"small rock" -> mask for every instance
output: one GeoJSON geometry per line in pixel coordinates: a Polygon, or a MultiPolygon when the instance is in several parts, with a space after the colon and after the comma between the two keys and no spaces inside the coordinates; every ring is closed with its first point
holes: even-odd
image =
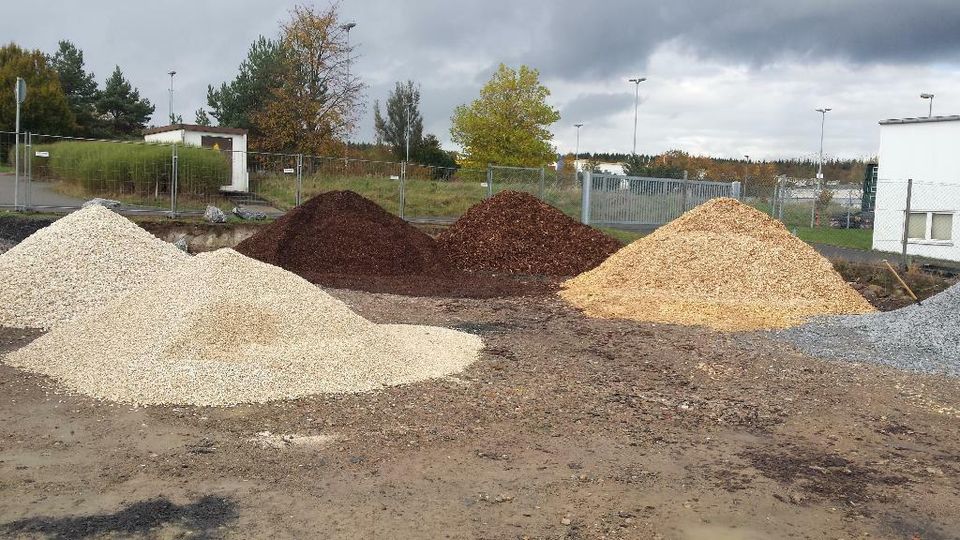
{"type": "Polygon", "coordinates": [[[567,518],[563,518],[562,520],[561,518],[561,524],[567,526],[568,526],[572,523],[571,519],[567,518]]]}
{"type": "Polygon", "coordinates": [[[214,223],[222,223],[226,222],[226,214],[222,210],[215,206],[208,205],[204,213],[204,219],[209,222],[214,223]]]}
{"type": "Polygon", "coordinates": [[[940,468],[936,467],[926,467],[926,472],[932,475],[939,476],[943,476],[944,472],[940,468]]]}

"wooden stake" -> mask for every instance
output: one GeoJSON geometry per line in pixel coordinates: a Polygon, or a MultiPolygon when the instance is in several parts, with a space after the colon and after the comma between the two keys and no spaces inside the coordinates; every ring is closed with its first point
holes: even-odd
{"type": "Polygon", "coordinates": [[[904,280],[900,277],[898,273],[888,261],[884,258],[883,262],[896,278],[903,287],[914,300],[918,305],[922,305],[922,303],[911,289],[904,280]]]}

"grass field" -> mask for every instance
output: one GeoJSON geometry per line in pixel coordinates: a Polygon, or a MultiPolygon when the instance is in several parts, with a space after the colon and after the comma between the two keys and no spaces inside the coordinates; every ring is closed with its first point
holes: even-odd
{"type": "Polygon", "coordinates": [[[821,228],[797,227],[797,234],[798,237],[808,243],[815,244],[825,244],[871,251],[873,231],[866,229],[843,229],[821,228]]]}
{"type": "MultiPolygon", "coordinates": [[[[487,188],[477,181],[453,180],[447,181],[417,180],[405,182],[404,199],[404,215],[408,217],[459,217],[470,207],[484,200],[487,195],[487,188]]],[[[377,203],[392,213],[399,213],[400,201],[400,182],[377,176],[343,177],[319,176],[303,178],[302,192],[303,200],[324,192],[339,190],[351,190],[377,203]]],[[[296,195],[295,181],[292,177],[275,175],[251,179],[251,191],[281,208],[289,208],[295,205],[296,195]]],[[[544,196],[547,202],[575,218],[580,215],[580,193],[578,189],[560,189],[548,187],[544,196]]],[[[540,187],[535,183],[507,183],[495,185],[495,192],[511,189],[537,193],[540,187]]]]}

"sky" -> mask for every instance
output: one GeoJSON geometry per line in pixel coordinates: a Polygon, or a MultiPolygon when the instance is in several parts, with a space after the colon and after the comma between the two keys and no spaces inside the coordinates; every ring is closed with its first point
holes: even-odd
{"type": "MultiPolygon", "coordinates": [[[[815,108],[832,107],[825,120],[824,151],[828,157],[851,158],[875,156],[879,143],[879,119],[926,116],[928,104],[918,94],[934,92],[934,115],[960,114],[960,2],[953,0],[657,0],[402,0],[341,0],[339,7],[343,20],[357,23],[350,36],[358,54],[353,68],[366,84],[366,110],[352,140],[373,141],[373,100],[384,101],[396,81],[409,79],[421,84],[423,125],[450,149],[449,120],[455,106],[474,100],[499,63],[534,66],[551,92],[549,103],[561,112],[561,120],[551,127],[558,152],[573,152],[576,146],[576,123],[582,123],[579,150],[587,152],[631,152],[633,143],[635,87],[628,78],[648,77],[639,87],[636,152],[651,154],[673,149],[720,157],[765,159],[814,157],[818,151],[821,119],[815,108]]],[[[167,123],[169,71],[175,69],[175,111],[191,123],[195,110],[206,105],[206,88],[234,78],[250,44],[260,35],[273,36],[295,2],[242,0],[86,1],[49,0],[5,4],[0,15],[0,40],[53,53],[60,39],[72,40],[84,53],[87,66],[101,84],[117,64],[134,85],[157,106],[153,124],[167,123]]]]}

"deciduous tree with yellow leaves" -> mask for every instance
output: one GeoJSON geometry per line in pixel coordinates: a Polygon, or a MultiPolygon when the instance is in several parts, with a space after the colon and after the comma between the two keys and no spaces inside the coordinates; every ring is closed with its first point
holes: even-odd
{"type": "Polygon", "coordinates": [[[347,32],[338,15],[337,6],[333,5],[322,11],[308,6],[296,6],[291,12],[290,19],[281,26],[280,44],[282,63],[280,67],[279,84],[271,90],[273,95],[263,108],[253,113],[253,121],[262,135],[257,145],[260,149],[270,151],[294,151],[323,154],[329,154],[342,151],[346,140],[355,128],[362,107],[361,102],[364,85],[350,72],[350,63],[353,59],[353,47],[348,43],[347,32]]]}
{"type": "Polygon", "coordinates": [[[538,70],[521,65],[517,71],[501,63],[499,68],[481,91],[480,97],[469,105],[459,105],[452,116],[451,139],[464,149],[462,165],[469,167],[484,167],[488,164],[515,166],[539,167],[553,162],[557,156],[551,143],[552,135],[548,127],[560,119],[560,113],[547,103],[546,99],[550,94],[550,90],[540,83],[538,70]]]}

